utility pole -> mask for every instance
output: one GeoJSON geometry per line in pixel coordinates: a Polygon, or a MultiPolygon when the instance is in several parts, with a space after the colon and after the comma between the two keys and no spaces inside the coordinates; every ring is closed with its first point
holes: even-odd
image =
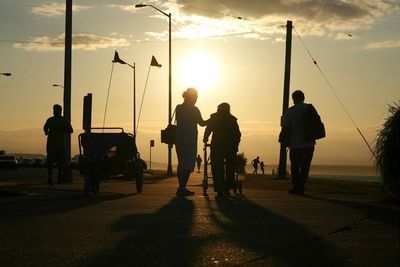
{"type": "MultiPolygon", "coordinates": [[[[281,121],[281,127],[282,125],[282,119],[285,112],[288,108],[289,102],[290,80],[291,60],[291,55],[292,33],[292,21],[288,20],[286,27],[287,32],[286,33],[286,44],[285,63],[284,82],[283,101],[283,105],[281,121]]],[[[286,178],[286,173],[287,155],[286,148],[282,143],[280,146],[279,170],[279,178],[284,179],[286,178]]]]}
{"type": "MultiPolygon", "coordinates": [[[[171,63],[172,65],[171,56],[171,38],[172,40],[171,31],[171,12],[167,15],[169,19],[169,90],[168,88],[169,93],[168,114],[168,125],[171,125],[172,121],[172,72],[172,68],[171,63]]],[[[173,145],[169,144],[168,145],[168,160],[167,173],[168,175],[172,175],[172,149],[173,145]]]]}
{"type": "MultiPolygon", "coordinates": [[[[64,118],[71,122],[71,68],[72,56],[71,58],[72,50],[72,0],[66,0],[66,10],[65,33],[65,47],[64,70],[64,89],[63,102],[64,118]]],[[[71,158],[71,134],[67,134],[66,139],[66,161],[64,167],[63,178],[63,182],[72,183],[71,158]]]]}

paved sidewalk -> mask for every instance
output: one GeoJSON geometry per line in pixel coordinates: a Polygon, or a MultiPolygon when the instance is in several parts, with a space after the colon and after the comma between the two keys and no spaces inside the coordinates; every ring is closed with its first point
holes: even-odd
{"type": "Polygon", "coordinates": [[[49,186],[35,182],[9,183],[1,184],[0,189],[24,193],[19,196],[0,196],[0,266],[204,266],[399,266],[399,207],[384,202],[379,194],[354,190],[329,190],[323,187],[311,187],[304,197],[287,194],[288,181],[262,181],[269,186],[256,186],[245,181],[243,195],[217,200],[210,188],[208,197],[202,196],[201,175],[194,173],[190,180],[190,188],[196,192],[195,196],[184,198],[175,198],[177,178],[147,176],[142,194],[136,194],[134,181],[110,180],[102,183],[99,196],[83,197],[81,180],[77,180],[74,184],[49,186]]]}

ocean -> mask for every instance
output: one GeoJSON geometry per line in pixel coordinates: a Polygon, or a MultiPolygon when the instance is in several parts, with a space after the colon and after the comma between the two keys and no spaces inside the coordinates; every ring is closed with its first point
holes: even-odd
{"type": "MultiPolygon", "coordinates": [[[[382,181],[380,175],[375,166],[363,166],[355,165],[357,166],[347,165],[312,165],[310,171],[310,177],[317,178],[325,179],[342,180],[354,181],[377,182],[382,181]]],[[[272,172],[276,173],[277,165],[267,165],[265,169],[265,174],[272,174],[272,172]]],[[[246,166],[247,173],[252,173],[254,169],[252,166],[246,166]]],[[[290,173],[290,165],[288,165],[287,169],[290,173]]],[[[260,174],[260,169],[258,171],[260,174]]]]}
{"type": "MultiPolygon", "coordinates": [[[[377,171],[375,166],[361,166],[339,165],[312,165],[310,172],[310,177],[315,178],[327,179],[340,180],[357,181],[374,182],[380,182],[381,180],[380,174],[377,171]]],[[[157,170],[167,170],[167,164],[163,163],[152,162],[151,168],[157,170]]],[[[265,174],[271,174],[274,172],[276,175],[277,165],[266,165],[265,170],[265,174]]],[[[246,172],[251,174],[253,171],[253,167],[250,165],[246,165],[246,172]]],[[[176,170],[176,165],[173,165],[174,173],[176,170]]],[[[290,168],[289,164],[287,168],[290,172],[290,168]]],[[[261,173],[260,168],[257,173],[261,173]]],[[[147,162],[149,168],[149,162],[147,162]]]]}

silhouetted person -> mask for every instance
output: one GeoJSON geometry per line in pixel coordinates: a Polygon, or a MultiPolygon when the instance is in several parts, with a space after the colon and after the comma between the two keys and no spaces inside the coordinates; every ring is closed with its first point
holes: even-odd
{"type": "Polygon", "coordinates": [[[177,196],[185,196],[192,195],[195,193],[188,190],[186,187],[190,174],[195,168],[197,149],[197,136],[198,138],[197,124],[205,127],[207,122],[203,120],[199,109],[195,106],[198,96],[197,90],[193,88],[188,88],[182,95],[184,99],[184,102],[176,106],[176,121],[177,123],[175,143],[178,160],[178,178],[179,186],[177,192],[177,196]]]}
{"type": "Polygon", "coordinates": [[[241,133],[237,122],[237,118],[230,114],[230,105],[227,103],[222,103],[217,107],[217,112],[211,115],[207,123],[207,126],[204,135],[203,141],[207,144],[209,136],[212,134],[212,139],[210,147],[211,151],[210,155],[211,159],[211,164],[213,179],[214,191],[217,192],[217,196],[220,197],[224,195],[229,195],[229,190],[233,188],[235,181],[235,172],[236,156],[241,137],[241,133]]]}
{"type": "Polygon", "coordinates": [[[308,178],[309,172],[314,150],[315,140],[307,141],[304,137],[304,128],[303,115],[309,105],[304,103],[305,97],[303,92],[299,90],[292,93],[292,97],[294,104],[293,106],[286,110],[282,120],[282,131],[287,138],[286,145],[290,147],[291,175],[293,188],[289,190],[289,193],[304,195],[304,187],[308,178]]]}
{"type": "Polygon", "coordinates": [[[62,107],[57,104],[53,106],[53,117],[48,118],[43,128],[45,135],[47,135],[47,143],[46,147],[47,155],[48,180],[48,184],[53,185],[52,174],[53,168],[53,164],[56,163],[58,169],[57,182],[60,183],[62,179],[62,175],[63,165],[66,159],[66,134],[69,134],[73,132],[73,129],[71,125],[62,115],[62,107]]]}
{"type": "Polygon", "coordinates": [[[200,172],[201,165],[202,163],[202,159],[200,155],[198,153],[196,160],[197,168],[199,174],[200,172]]]}
{"type": "Polygon", "coordinates": [[[259,157],[258,155],[256,159],[253,159],[251,163],[254,169],[253,174],[257,174],[258,172],[258,166],[260,163],[259,157]]]}
{"type": "Polygon", "coordinates": [[[264,169],[265,165],[263,161],[261,161],[260,166],[261,171],[264,176],[265,173],[264,172],[265,170],[264,169]]]}

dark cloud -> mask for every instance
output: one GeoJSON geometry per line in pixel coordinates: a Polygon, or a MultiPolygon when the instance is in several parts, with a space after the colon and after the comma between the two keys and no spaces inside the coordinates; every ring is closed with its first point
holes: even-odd
{"type": "Polygon", "coordinates": [[[344,20],[352,20],[356,19],[367,18],[383,12],[388,11],[389,7],[394,4],[390,2],[378,1],[370,3],[356,0],[352,1],[304,0],[282,0],[278,1],[256,0],[249,1],[237,0],[207,0],[203,1],[193,0],[176,0],[176,3],[181,6],[181,10],[188,14],[194,14],[215,17],[219,14],[228,14],[234,16],[246,17],[256,19],[260,19],[269,16],[279,16],[289,18],[300,18],[318,21],[323,21],[331,19],[344,20]]]}
{"type": "MultiPolygon", "coordinates": [[[[216,21],[241,18],[249,23],[246,26],[243,22],[241,31],[251,30],[258,33],[261,36],[267,36],[272,34],[279,33],[279,26],[285,24],[286,20],[292,20],[298,32],[304,35],[310,35],[321,36],[333,32],[340,32],[366,28],[375,23],[377,19],[392,12],[398,12],[400,4],[397,0],[314,0],[251,0],[247,1],[241,0],[177,0],[166,2],[161,2],[166,9],[172,3],[174,3],[181,16],[189,17],[192,15],[207,17],[216,21]]],[[[188,27],[191,21],[187,20],[180,26],[183,28],[188,27]]]]}

